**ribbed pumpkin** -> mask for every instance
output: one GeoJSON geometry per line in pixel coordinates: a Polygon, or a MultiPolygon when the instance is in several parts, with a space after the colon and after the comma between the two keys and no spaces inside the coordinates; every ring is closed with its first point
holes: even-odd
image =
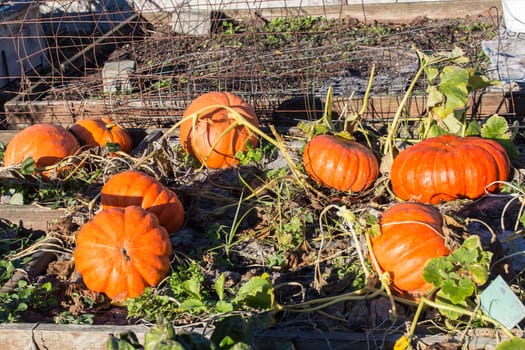
{"type": "Polygon", "coordinates": [[[114,207],[126,207],[132,205],[137,205],[156,215],[161,225],[164,226],[169,233],[175,233],[181,228],[184,222],[184,210],[183,206],[175,192],[166,187],[154,178],[142,172],[130,170],[113,175],[103,186],[101,193],[101,200],[102,208],[106,209],[114,207]]]}
{"type": "Polygon", "coordinates": [[[369,188],[377,178],[379,173],[379,168],[377,159],[372,151],[360,143],[337,136],[328,134],[314,136],[307,144],[303,153],[303,163],[306,173],[315,181],[325,186],[344,191],[358,192],[369,188]]]}
{"type": "MultiPolygon", "coordinates": [[[[4,152],[4,159],[3,157],[4,166],[8,166],[21,164],[24,160],[30,157],[35,161],[35,166],[40,168],[54,165],[65,157],[75,154],[80,148],[79,144],[75,137],[63,127],[59,125],[47,124],[34,124],[18,132],[9,142],[4,152]]],[[[45,176],[49,173],[44,171],[40,173],[45,176]]]]}
{"type": "Polygon", "coordinates": [[[238,125],[223,136],[221,135],[236,122],[236,117],[229,111],[220,106],[226,106],[233,109],[255,127],[259,127],[258,119],[253,108],[240,97],[228,92],[208,92],[194,99],[183,113],[183,121],[180,126],[180,140],[183,148],[188,154],[193,156],[202,164],[209,168],[216,169],[238,165],[239,161],[234,157],[238,151],[243,152],[247,150],[247,143],[256,146],[259,137],[245,126],[238,125]],[[196,119],[189,117],[196,114],[196,119]]]}
{"type": "Polygon", "coordinates": [[[104,293],[110,298],[116,301],[123,301],[127,298],[137,297],[149,286],[156,286],[166,275],[170,268],[170,255],[172,251],[172,247],[167,231],[160,225],[156,216],[137,206],[129,206],[125,208],[113,208],[100,211],[93,219],[82,226],[76,237],[76,247],[73,255],[76,268],[81,275],[86,286],[93,291],[104,293]]]}
{"type": "Polygon", "coordinates": [[[128,153],[132,150],[133,141],[127,130],[108,118],[90,118],[79,120],[72,125],[69,129],[81,143],[90,147],[104,146],[108,143],[115,143],[120,145],[121,151],[128,153]]]}
{"type": "Polygon", "coordinates": [[[488,185],[495,181],[507,181],[511,171],[510,160],[504,148],[495,141],[478,137],[461,137],[453,135],[443,135],[424,140],[400,152],[393,162],[391,169],[391,182],[394,193],[403,200],[412,200],[434,204],[459,198],[475,199],[485,194],[485,189],[495,192],[501,185],[488,185]]]}
{"type": "Polygon", "coordinates": [[[372,250],[381,270],[389,273],[394,287],[397,291],[413,296],[420,296],[433,287],[422,278],[425,263],[431,258],[448,255],[450,252],[444,241],[442,228],[443,222],[442,217],[438,210],[431,205],[415,202],[396,203],[383,212],[380,220],[381,236],[371,238],[372,250]]]}

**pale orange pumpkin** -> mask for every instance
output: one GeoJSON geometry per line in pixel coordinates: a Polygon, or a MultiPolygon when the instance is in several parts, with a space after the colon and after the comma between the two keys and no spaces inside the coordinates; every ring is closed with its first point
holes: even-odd
{"type": "Polygon", "coordinates": [[[193,156],[202,164],[209,168],[223,168],[238,165],[239,161],[236,157],[237,152],[246,152],[248,143],[255,147],[259,137],[242,124],[231,128],[236,122],[236,117],[229,111],[221,106],[229,107],[239,114],[255,127],[259,127],[258,119],[253,108],[240,97],[228,92],[209,92],[198,97],[192,101],[183,114],[183,121],[180,126],[180,140],[183,148],[188,154],[193,156]]]}

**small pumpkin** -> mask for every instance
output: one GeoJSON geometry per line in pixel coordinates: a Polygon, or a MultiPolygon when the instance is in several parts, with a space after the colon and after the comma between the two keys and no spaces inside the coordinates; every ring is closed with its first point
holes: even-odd
{"type": "Polygon", "coordinates": [[[358,192],[369,188],[377,178],[379,173],[379,167],[377,159],[372,151],[360,143],[334,135],[328,134],[314,136],[306,145],[303,154],[303,164],[306,172],[313,180],[322,185],[342,191],[347,191],[358,192]]]}
{"type": "Polygon", "coordinates": [[[137,297],[149,286],[156,286],[166,275],[170,269],[170,256],[172,248],[168,233],[159,223],[156,216],[137,206],[129,206],[125,208],[112,208],[100,211],[93,219],[82,226],[76,237],[76,247],[73,254],[76,269],[82,276],[84,284],[91,290],[105,294],[110,298],[116,301],[123,301],[127,298],[137,297]]]}
{"type": "Polygon", "coordinates": [[[392,189],[397,196],[404,200],[412,200],[434,204],[460,198],[476,199],[483,195],[486,190],[493,192],[500,188],[501,184],[491,184],[496,181],[505,181],[509,178],[511,171],[510,160],[506,151],[500,144],[495,141],[478,137],[461,137],[454,135],[442,135],[424,140],[400,152],[393,162],[390,173],[392,189]]]}
{"type": "MultiPolygon", "coordinates": [[[[64,158],[73,155],[79,150],[80,146],[75,137],[63,127],[59,125],[47,124],[33,124],[19,132],[9,141],[6,147],[3,160],[4,166],[18,165],[30,157],[34,160],[36,168],[43,168],[54,165],[64,158]]],[[[51,172],[46,171],[39,172],[45,177],[51,172]]]]}
{"type": "Polygon", "coordinates": [[[394,288],[401,293],[416,297],[422,295],[431,289],[432,285],[423,279],[423,272],[425,264],[431,258],[448,255],[450,251],[446,245],[442,231],[443,220],[439,211],[431,205],[417,202],[405,202],[395,204],[383,212],[380,221],[381,234],[376,237],[371,237],[372,250],[379,266],[374,266],[375,269],[389,273],[394,288]]]}
{"type": "Polygon", "coordinates": [[[120,145],[120,150],[126,153],[131,152],[133,143],[132,139],[126,128],[122,127],[108,118],[91,118],[79,120],[72,125],[69,130],[79,141],[81,143],[90,147],[104,146],[108,143],[115,143],[120,145]]]}
{"type": "Polygon", "coordinates": [[[240,97],[228,92],[210,92],[201,95],[192,101],[183,113],[183,120],[180,126],[180,139],[182,146],[186,153],[194,157],[202,164],[211,169],[223,168],[238,165],[239,161],[235,156],[239,152],[246,152],[248,143],[256,147],[259,138],[246,126],[240,124],[229,130],[237,121],[236,117],[229,111],[221,106],[229,107],[241,115],[244,119],[255,127],[259,127],[258,119],[253,108],[240,97]],[[194,114],[197,118],[191,118],[194,114]]]}
{"type": "Polygon", "coordinates": [[[175,233],[181,228],[184,222],[184,209],[182,204],[175,192],[166,187],[154,178],[142,172],[129,170],[113,175],[103,186],[101,192],[101,200],[102,208],[106,209],[114,207],[126,207],[132,205],[136,205],[141,207],[157,216],[161,225],[164,226],[169,233],[175,233]]]}

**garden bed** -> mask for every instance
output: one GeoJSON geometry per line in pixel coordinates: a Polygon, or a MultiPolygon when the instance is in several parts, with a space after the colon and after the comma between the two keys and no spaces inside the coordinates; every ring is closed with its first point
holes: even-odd
{"type": "MultiPolygon", "coordinates": [[[[351,20],[342,28],[313,27],[319,43],[346,31],[355,36],[374,31],[388,34],[368,35],[353,59],[329,62],[330,52],[320,58],[324,65],[314,61],[325,46],[313,44],[312,33],[297,31],[289,38],[284,31],[266,31],[287,48],[270,45],[254,48],[246,29],[205,38],[183,38],[164,33],[113,53],[115,59],[129,54],[137,63],[137,90],[128,95],[106,96],[98,74],[71,80],[67,86],[57,86],[31,102],[18,97],[6,104],[7,122],[14,130],[40,121],[69,126],[77,120],[102,114],[111,116],[130,129],[135,143],[130,154],[111,155],[105,147],[88,150],[76,156],[89,166],[79,169],[66,180],[54,179],[45,181],[18,168],[0,172],[3,194],[0,209],[2,300],[0,314],[2,321],[15,323],[0,327],[0,340],[9,338],[14,349],[31,344],[56,348],[93,347],[110,334],[133,330],[141,340],[151,326],[167,318],[178,329],[210,337],[226,315],[234,315],[237,335],[246,327],[256,349],[389,348],[406,332],[418,309],[415,301],[381,292],[378,276],[368,276],[372,267],[360,263],[359,252],[369,253],[365,237],[371,217],[379,217],[383,211],[397,201],[390,188],[388,173],[383,173],[369,190],[357,193],[339,191],[316,184],[289,163],[300,164],[308,132],[297,125],[300,120],[312,123],[321,117],[330,96],[322,83],[335,82],[333,105],[336,123],[354,117],[354,135],[359,142],[369,143],[380,160],[386,136],[414,70],[403,72],[392,64],[414,59],[405,46],[411,42],[428,51],[451,50],[450,44],[463,45],[474,67],[483,69],[486,63],[480,55],[479,41],[493,35],[487,18],[442,22],[425,19],[409,25],[364,26],[351,20]],[[100,210],[100,189],[111,176],[131,168],[147,173],[178,194],[185,208],[184,228],[170,238],[173,248],[170,274],[159,286],[124,304],[113,303],[103,294],[87,290],[72,260],[77,231],[100,210]],[[279,150],[264,141],[251,150],[238,167],[215,170],[202,168],[181,149],[178,129],[172,129],[193,96],[218,87],[229,87],[253,103],[261,119],[261,131],[285,145],[279,150]],[[384,46],[376,60],[379,78],[362,115],[357,114],[365,99],[364,86],[373,62],[367,61],[374,45],[384,46]],[[251,281],[260,285],[252,299],[243,299],[240,290],[251,281]],[[391,92],[390,74],[403,79],[403,88],[391,92]],[[238,48],[244,48],[243,57],[259,57],[255,65],[241,60],[238,48]],[[340,215],[344,208],[355,214],[355,221],[346,221],[340,215]],[[237,308],[231,313],[220,308],[219,298],[237,308]],[[221,299],[215,283],[223,278],[225,296],[221,299]],[[283,103],[298,96],[304,100],[299,107],[283,103]],[[390,47],[406,48],[382,61],[390,47]],[[317,98],[312,105],[305,104],[304,95],[317,98]],[[362,229],[357,239],[352,234],[353,227],[362,229]],[[185,301],[195,303],[193,307],[181,308],[185,301]],[[261,91],[252,84],[259,84],[267,89],[261,91]],[[361,296],[358,291],[371,289],[361,296]]],[[[525,159],[519,154],[512,161],[513,171],[506,194],[481,196],[478,200],[461,199],[436,205],[446,222],[446,241],[456,249],[470,235],[480,236],[485,250],[494,254],[489,277],[503,276],[520,300],[525,293],[522,275],[523,190],[521,186],[525,159]]],[[[420,348],[489,349],[508,336],[488,322],[466,317],[452,321],[430,306],[422,311],[416,323],[414,343],[420,348]]],[[[477,120],[483,125],[491,114],[498,113],[514,128],[516,149],[523,148],[521,93],[485,92],[468,99],[468,121],[477,120]]],[[[420,84],[405,107],[406,117],[395,136],[406,141],[394,144],[401,150],[420,136],[419,123],[427,117],[427,97],[420,94],[428,85],[420,84]]],[[[7,144],[17,130],[0,132],[0,141],[7,144]]],[[[335,41],[343,46],[355,44],[355,39],[335,41]]],[[[513,331],[521,338],[520,323],[513,331]]],[[[223,31],[234,30],[226,24],[223,31]]]]}

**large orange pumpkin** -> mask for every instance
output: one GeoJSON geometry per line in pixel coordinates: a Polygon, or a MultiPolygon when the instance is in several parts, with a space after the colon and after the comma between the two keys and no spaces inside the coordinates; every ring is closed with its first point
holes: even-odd
{"type": "Polygon", "coordinates": [[[175,192],[166,187],[153,177],[138,171],[133,171],[129,170],[124,172],[113,175],[103,186],[101,193],[101,200],[102,208],[106,209],[114,207],[126,207],[132,205],[137,205],[156,215],[161,225],[164,226],[169,233],[175,233],[181,228],[184,222],[184,210],[183,206],[175,192]]]}
{"type": "Polygon", "coordinates": [[[358,192],[369,188],[377,178],[379,173],[379,168],[377,159],[372,151],[360,143],[342,138],[334,135],[325,134],[316,136],[309,141],[306,146],[303,153],[303,164],[306,172],[312,179],[321,184],[329,187],[343,191],[347,191],[358,192]]]}
{"type": "MultiPolygon", "coordinates": [[[[75,137],[63,127],[59,125],[47,124],[34,124],[18,132],[9,142],[4,152],[4,166],[8,166],[21,164],[25,160],[30,157],[34,160],[36,167],[41,168],[54,165],[65,157],[75,154],[79,150],[80,146],[75,137]]],[[[48,174],[47,172],[42,172],[42,176],[48,174]]]]}
{"type": "Polygon", "coordinates": [[[113,208],[100,211],[93,219],[82,226],[76,237],[76,247],[73,255],[76,268],[81,275],[86,286],[93,291],[104,293],[110,298],[116,301],[120,301],[139,296],[147,286],[156,286],[166,275],[170,268],[170,255],[172,251],[172,247],[167,231],[160,225],[156,216],[137,206],[129,206],[125,208],[113,208]]]}
{"type": "Polygon", "coordinates": [[[127,130],[108,118],[90,118],[79,120],[73,124],[69,129],[81,143],[91,147],[104,146],[108,143],[115,143],[120,145],[121,152],[129,153],[132,149],[133,141],[127,130]]]}
{"type": "Polygon", "coordinates": [[[383,212],[380,221],[381,235],[371,238],[373,252],[379,266],[374,267],[390,274],[392,284],[397,291],[414,296],[420,296],[431,289],[432,285],[426,282],[423,278],[424,265],[431,258],[448,255],[450,252],[445,243],[442,228],[443,222],[442,217],[438,210],[429,204],[414,202],[396,203],[383,212]]]}
{"type": "Polygon", "coordinates": [[[453,135],[443,135],[424,140],[404,150],[394,159],[391,170],[391,182],[394,193],[403,200],[412,200],[434,204],[459,198],[476,199],[484,194],[486,190],[495,192],[501,185],[495,184],[489,185],[495,181],[505,181],[509,178],[511,170],[510,161],[505,149],[495,141],[478,137],[461,137],[453,135]]]}
{"type": "Polygon", "coordinates": [[[220,106],[226,106],[233,109],[255,127],[259,127],[258,119],[253,108],[240,97],[228,92],[209,92],[198,97],[192,101],[183,114],[183,121],[180,126],[180,139],[183,149],[189,154],[193,156],[202,164],[209,168],[223,168],[238,165],[239,161],[235,156],[238,151],[243,152],[247,150],[247,143],[256,146],[259,137],[251,131],[246,126],[238,125],[223,135],[238,119],[230,112],[220,106]],[[216,107],[210,109],[208,108],[215,105],[216,107]],[[195,119],[189,116],[196,116],[195,119]]]}

